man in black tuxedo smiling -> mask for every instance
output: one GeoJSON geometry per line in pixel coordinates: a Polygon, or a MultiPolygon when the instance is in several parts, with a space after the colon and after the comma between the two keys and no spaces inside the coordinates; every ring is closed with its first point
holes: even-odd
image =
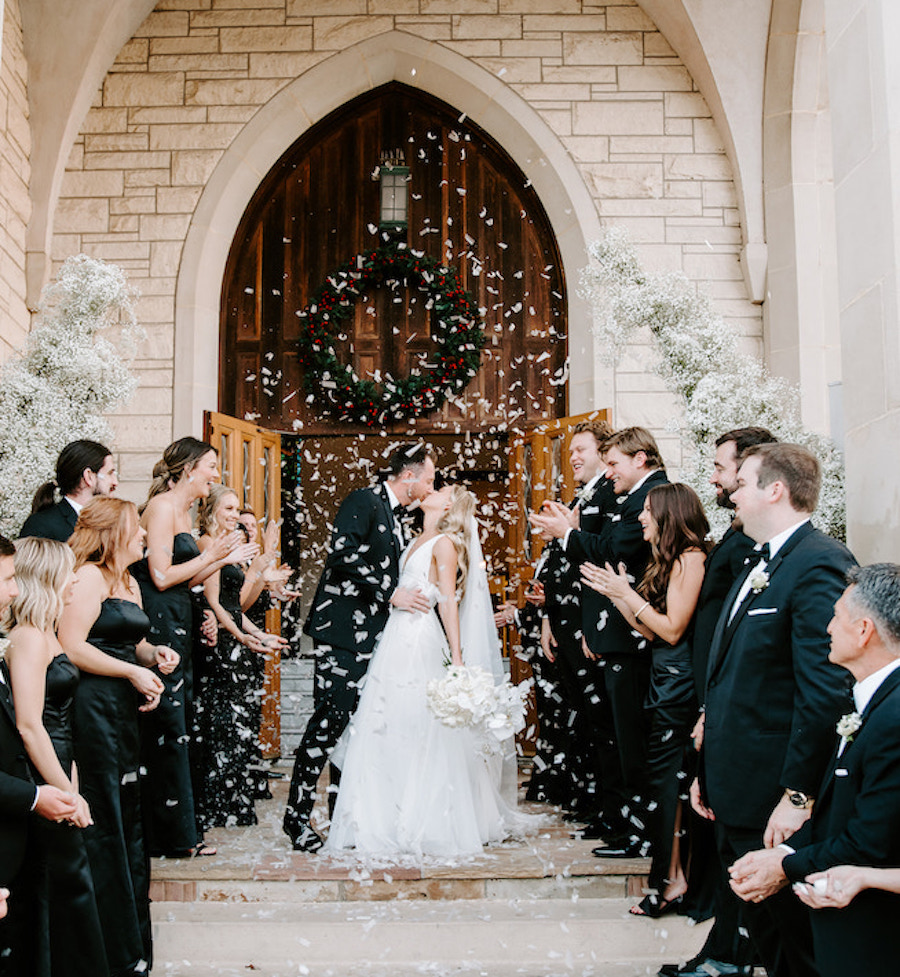
{"type": "MultiPolygon", "coordinates": [[[[800,445],[764,444],[747,450],[732,499],[745,533],[760,545],[757,560],[752,559],[727,596],[711,644],[707,673],[705,725],[700,778],[692,787],[692,802],[699,815],[715,819],[719,852],[728,866],[751,850],[780,845],[800,828],[808,818],[831,752],[835,722],[848,708],[846,673],[828,661],[829,641],[826,629],[854,558],[842,544],[813,528],[809,521],[818,501],[821,468],[815,457],[800,445]]],[[[814,977],[808,912],[789,893],[783,892],[760,904],[748,904],[747,927],[770,977],[814,977]]]]}
{"type": "Polygon", "coordinates": [[[316,658],[315,707],[297,751],[283,827],[295,850],[316,851],[323,842],[309,825],[318,777],[357,706],[361,681],[392,606],[411,613],[430,611],[430,602],[420,591],[398,588],[400,556],[407,542],[399,515],[402,508],[411,509],[433,490],[435,474],[434,460],[426,446],[406,444],[396,449],[389,460],[386,478],[378,487],[353,490],[342,504],[335,519],[330,549],[304,630],[314,641],[316,658]]]}

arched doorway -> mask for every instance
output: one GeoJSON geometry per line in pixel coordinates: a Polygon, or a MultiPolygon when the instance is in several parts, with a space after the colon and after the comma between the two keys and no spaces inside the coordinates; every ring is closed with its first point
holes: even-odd
{"type": "MultiPolygon", "coordinates": [[[[222,290],[219,410],[275,429],[313,434],[348,434],[346,423],[339,425],[305,395],[296,346],[302,323],[298,317],[329,274],[348,259],[379,244],[379,182],[371,178],[383,153],[401,150],[408,170],[409,215],[406,229],[399,234],[408,246],[458,269],[463,286],[472,292],[482,310],[488,339],[480,370],[460,402],[409,425],[393,423],[391,430],[417,433],[507,431],[565,414],[566,287],[555,237],[540,201],[521,170],[491,138],[446,102],[393,82],[357,98],[302,134],[267,175],[247,208],[230,251],[222,290]]],[[[413,361],[431,347],[429,314],[409,289],[405,296],[374,294],[358,301],[338,353],[362,376],[404,375],[413,361]]]]}

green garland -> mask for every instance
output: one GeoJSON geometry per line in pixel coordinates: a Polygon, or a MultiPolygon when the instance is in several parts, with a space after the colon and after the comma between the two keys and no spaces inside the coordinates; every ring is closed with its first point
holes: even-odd
{"type": "Polygon", "coordinates": [[[481,317],[473,297],[462,288],[457,271],[402,245],[392,245],[358,255],[343,264],[318,288],[312,302],[298,314],[304,326],[298,347],[307,389],[317,397],[319,406],[340,418],[373,426],[389,420],[405,420],[434,412],[442,406],[448,394],[461,392],[480,368],[480,352],[485,343],[481,317]],[[413,372],[402,378],[387,377],[381,384],[358,378],[350,365],[339,361],[333,346],[342,321],[352,318],[355,302],[365,293],[379,287],[414,288],[426,294],[426,308],[431,310],[431,335],[434,345],[434,364],[425,372],[413,372]]]}

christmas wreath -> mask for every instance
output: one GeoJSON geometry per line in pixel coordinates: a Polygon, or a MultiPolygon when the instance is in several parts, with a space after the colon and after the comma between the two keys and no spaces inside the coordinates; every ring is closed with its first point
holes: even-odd
{"type": "Polygon", "coordinates": [[[355,256],[326,277],[308,306],[297,314],[304,325],[298,347],[307,389],[319,398],[318,403],[337,417],[373,426],[389,420],[406,420],[438,410],[449,394],[460,393],[477,373],[485,340],[481,318],[473,297],[462,288],[457,271],[403,245],[392,245],[355,256]],[[364,379],[357,376],[350,365],[339,360],[334,347],[343,321],[352,318],[355,302],[365,293],[379,287],[416,289],[425,295],[425,308],[430,311],[430,331],[434,349],[429,363],[402,378],[364,379]]]}

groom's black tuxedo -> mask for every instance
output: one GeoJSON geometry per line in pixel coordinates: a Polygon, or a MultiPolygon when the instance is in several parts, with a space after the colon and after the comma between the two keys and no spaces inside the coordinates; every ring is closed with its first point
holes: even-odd
{"type": "Polygon", "coordinates": [[[329,551],[304,630],[319,647],[327,645],[350,649],[361,654],[371,652],[387,620],[390,597],[397,585],[399,574],[400,542],[394,530],[395,522],[384,484],[377,489],[366,488],[352,491],[342,504],[336,517],[329,551]]]}
{"type": "MultiPolygon", "coordinates": [[[[787,843],[796,851],[785,859],[782,866],[790,881],[802,881],[807,875],[844,864],[894,868],[900,865],[900,670],[895,670],[881,683],[863,713],[862,725],[839,757],[836,751],[820,788],[812,817],[787,843]]],[[[846,977],[851,974],[864,974],[868,977],[892,977],[898,970],[895,936],[900,912],[900,894],[870,889],[859,893],[846,908],[818,910],[811,913],[816,963],[820,977],[846,977]]]]}
{"type": "MultiPolygon", "coordinates": [[[[751,589],[729,622],[729,616],[741,587],[758,562],[752,558],[724,601],[710,650],[707,678],[704,744],[701,755],[701,778],[705,796],[716,817],[717,842],[724,864],[729,865],[748,851],[764,848],[763,835],[769,818],[787,787],[815,795],[827,766],[838,717],[851,710],[846,672],[828,661],[830,642],[826,629],[845,584],[845,571],[856,562],[845,546],[804,523],[788,539],[767,565],[768,584],[756,592],[751,589]]],[[[811,934],[807,910],[786,889],[760,904],[745,903],[747,927],[770,974],[797,977],[814,974],[811,934]]]]}
{"type": "Polygon", "coordinates": [[[29,515],[22,527],[19,537],[38,537],[51,539],[66,543],[73,534],[78,517],[75,509],[64,497],[60,502],[29,515]]]}
{"type": "Polygon", "coordinates": [[[314,708],[297,751],[283,828],[295,843],[307,831],[319,775],[357,706],[362,681],[377,640],[385,626],[390,608],[389,601],[399,579],[399,560],[404,541],[401,524],[392,511],[385,486],[355,490],[343,502],[335,519],[330,549],[304,629],[316,645],[314,708]]]}

